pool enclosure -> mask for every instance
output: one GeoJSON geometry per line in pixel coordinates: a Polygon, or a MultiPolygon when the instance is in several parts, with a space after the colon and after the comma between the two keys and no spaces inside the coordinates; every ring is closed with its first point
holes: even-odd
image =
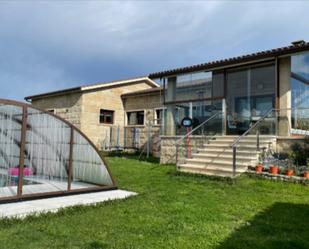
{"type": "Polygon", "coordinates": [[[80,130],[61,118],[51,113],[43,111],[26,104],[9,100],[0,100],[0,202],[30,198],[37,198],[45,196],[52,196],[86,192],[113,189],[117,187],[104,159],[99,153],[96,148],[92,143],[80,130]]]}

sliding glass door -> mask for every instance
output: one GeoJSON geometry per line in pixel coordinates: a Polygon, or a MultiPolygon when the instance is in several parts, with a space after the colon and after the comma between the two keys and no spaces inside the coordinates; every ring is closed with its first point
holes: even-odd
{"type": "MultiPolygon", "coordinates": [[[[274,63],[257,66],[247,67],[227,70],[227,75],[226,73],[227,81],[226,106],[227,134],[232,135],[239,135],[243,133],[247,130],[269,110],[275,107],[275,68],[274,63]]],[[[273,130],[266,125],[263,132],[267,134],[273,132],[273,130]]]]}

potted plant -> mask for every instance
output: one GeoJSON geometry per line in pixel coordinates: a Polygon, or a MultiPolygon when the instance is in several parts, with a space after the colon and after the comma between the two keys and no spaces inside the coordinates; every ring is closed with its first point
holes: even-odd
{"type": "Polygon", "coordinates": [[[275,165],[270,165],[269,168],[269,173],[274,174],[272,175],[277,175],[279,171],[279,167],[275,165]]]}
{"type": "Polygon", "coordinates": [[[288,167],[285,172],[285,175],[288,176],[293,176],[294,175],[294,171],[293,167],[288,167]]]}
{"type": "Polygon", "coordinates": [[[263,165],[264,164],[260,163],[256,165],[255,169],[256,173],[262,173],[263,171],[263,165]]]}
{"type": "Polygon", "coordinates": [[[307,165],[300,167],[299,170],[300,175],[304,177],[305,178],[309,179],[309,158],[307,161],[307,165]]]}
{"type": "Polygon", "coordinates": [[[293,160],[286,158],[288,159],[286,159],[281,162],[281,166],[283,170],[282,170],[286,176],[294,176],[292,175],[297,174],[297,167],[293,164],[293,160]]]}

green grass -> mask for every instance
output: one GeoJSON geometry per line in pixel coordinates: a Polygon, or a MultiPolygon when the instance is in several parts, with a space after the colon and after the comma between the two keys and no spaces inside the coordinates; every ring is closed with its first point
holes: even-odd
{"type": "Polygon", "coordinates": [[[24,220],[0,220],[0,248],[93,248],[143,248],[214,248],[218,249],[235,248],[245,249],[264,248],[291,248],[296,249],[309,248],[309,187],[291,183],[275,182],[243,176],[234,182],[189,175],[177,174],[174,166],[163,166],[153,163],[115,157],[108,159],[113,173],[119,184],[120,188],[137,192],[140,195],[125,200],[109,202],[90,207],[78,207],[65,209],[56,214],[47,214],[36,217],[29,217],[24,220]]]}

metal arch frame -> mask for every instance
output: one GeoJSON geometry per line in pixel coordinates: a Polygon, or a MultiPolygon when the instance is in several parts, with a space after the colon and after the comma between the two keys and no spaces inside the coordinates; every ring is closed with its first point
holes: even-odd
{"type": "Polygon", "coordinates": [[[109,190],[117,189],[117,184],[105,159],[93,143],[80,129],[76,127],[72,124],[61,117],[49,112],[33,106],[29,104],[12,100],[0,99],[0,105],[8,105],[20,107],[22,108],[22,120],[20,148],[19,169],[19,174],[17,191],[17,195],[5,197],[0,197],[0,203],[14,202],[32,199],[46,198],[51,197],[68,195],[109,190]],[[59,120],[64,123],[70,127],[70,146],[68,168],[68,181],[67,190],[59,191],[47,192],[31,194],[22,194],[23,184],[23,173],[24,163],[25,143],[28,124],[27,123],[28,112],[28,108],[30,108],[53,117],[59,120]],[[98,186],[82,189],[78,189],[72,190],[71,186],[73,174],[73,155],[74,135],[74,131],[81,135],[85,139],[98,155],[102,161],[112,181],[112,185],[96,185],[98,186]]]}

